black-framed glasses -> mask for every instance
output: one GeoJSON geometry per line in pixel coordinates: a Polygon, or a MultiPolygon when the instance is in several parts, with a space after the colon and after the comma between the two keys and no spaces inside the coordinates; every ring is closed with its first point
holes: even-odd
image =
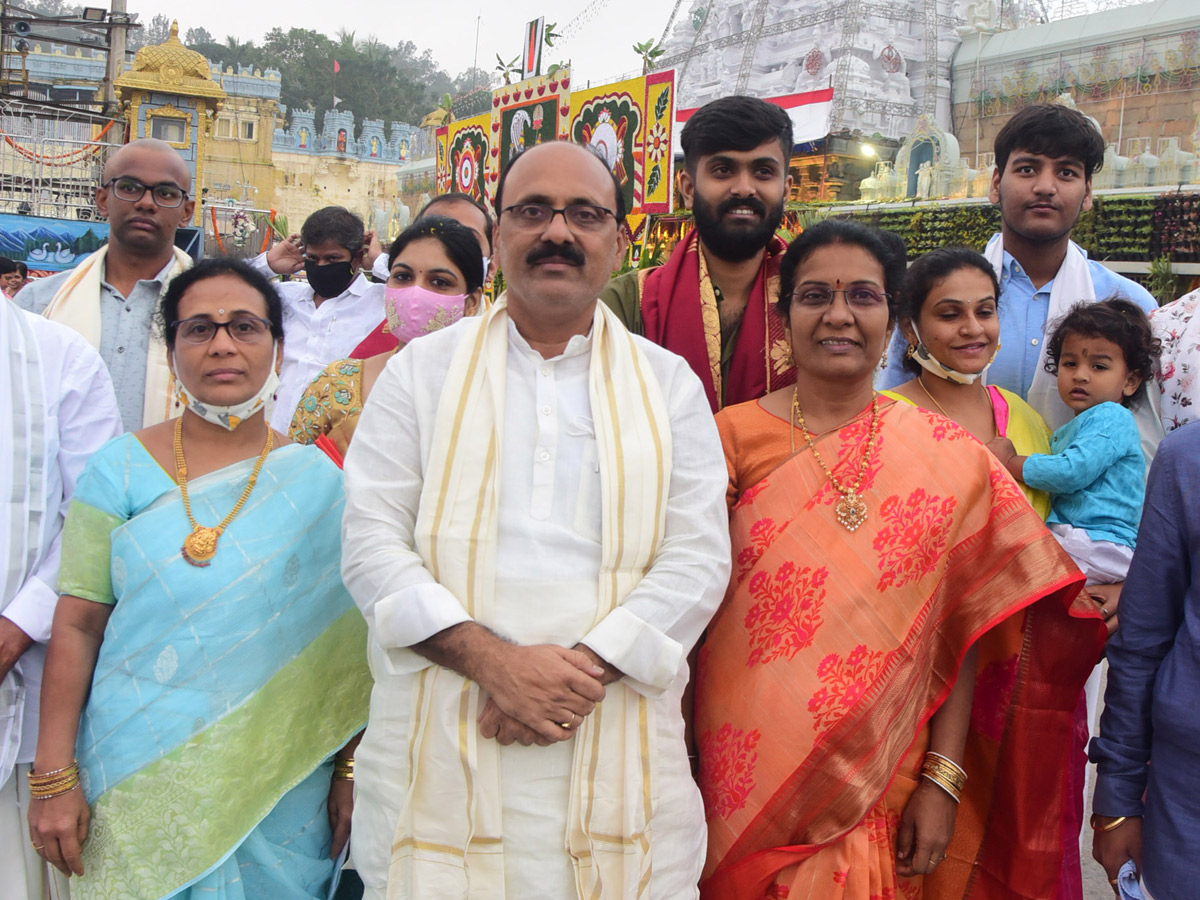
{"type": "Polygon", "coordinates": [[[513,204],[501,210],[520,228],[531,230],[548,227],[555,215],[562,214],[569,227],[582,231],[594,231],[603,227],[608,217],[616,218],[615,212],[604,207],[588,204],[570,204],[562,208],[554,208],[550,204],[535,202],[513,204]]]}
{"type": "Polygon", "coordinates": [[[270,334],[271,324],[266,320],[249,314],[236,316],[226,322],[218,322],[202,317],[196,317],[175,321],[171,326],[175,333],[176,339],[191,344],[198,345],[210,343],[222,327],[232,339],[241,343],[258,343],[270,334]]]}
{"type": "Polygon", "coordinates": [[[868,311],[887,305],[892,296],[869,285],[855,285],[845,288],[832,288],[826,285],[806,284],[798,287],[793,294],[793,303],[805,309],[816,311],[826,309],[833,301],[836,294],[840,293],[844,295],[847,305],[857,311],[868,311]]]}
{"type": "Polygon", "coordinates": [[[122,176],[103,183],[102,188],[111,188],[113,195],[124,201],[134,203],[139,201],[149,189],[156,205],[163,208],[179,208],[188,196],[187,191],[172,183],[166,182],[155,185],[147,185],[132,177],[122,176]]]}

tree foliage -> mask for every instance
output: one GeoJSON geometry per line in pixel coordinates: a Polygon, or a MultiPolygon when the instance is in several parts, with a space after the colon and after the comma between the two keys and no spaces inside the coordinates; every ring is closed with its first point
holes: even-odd
{"type": "Polygon", "coordinates": [[[204,27],[189,28],[185,44],[226,68],[244,66],[281,72],[281,103],[290,110],[311,109],[317,112],[319,129],[324,111],[333,107],[334,96],[340,98],[338,109],[352,112],[360,123],[365,117],[416,124],[448,94],[456,99],[491,87],[495,77],[481,69],[468,70],[453,78],[440,67],[429,49],[422,50],[409,40],[390,46],[372,34],[361,38],[353,31],[342,29],[332,36],[309,29],[275,27],[257,44],[232,37],[218,43],[204,27]],[[340,70],[335,74],[333,61],[337,61],[340,70]]]}
{"type": "Polygon", "coordinates": [[[129,29],[127,39],[127,51],[134,51],[144,46],[160,44],[167,40],[170,33],[171,19],[163,14],[155,14],[148,23],[141,23],[142,27],[138,29],[129,29]]]}

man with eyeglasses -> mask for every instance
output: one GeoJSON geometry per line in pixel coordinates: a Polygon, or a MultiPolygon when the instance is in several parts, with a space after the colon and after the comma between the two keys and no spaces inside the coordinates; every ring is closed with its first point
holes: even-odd
{"type": "Polygon", "coordinates": [[[276,284],[283,306],[284,354],[279,387],[270,421],[271,427],[286,434],[300,398],[313,379],[332,361],[347,357],[385,317],[383,285],[370,283],[360,271],[366,250],[366,234],[363,219],[341,206],[322,207],[308,217],[299,231],[249,262],[267,277],[305,273],[305,279],[276,284]]]}
{"type": "Polygon", "coordinates": [[[520,898],[695,898],[705,849],[704,813],[684,747],[681,695],[688,676],[687,655],[719,603],[729,574],[725,464],[702,385],[681,358],[631,334],[597,297],[623,254],[621,192],[605,162],[582,145],[553,141],[517,154],[498,182],[494,243],[508,289],[488,311],[406,345],[377,379],[346,458],[343,578],[367,618],[374,685],[371,721],[356,754],[355,860],[369,900],[465,896],[472,883],[520,898]]]}
{"type": "Polygon", "coordinates": [[[191,257],[174,246],[176,230],[190,220],[194,212],[189,165],[176,150],[164,142],[145,137],[125,145],[108,158],[96,196],[97,210],[109,221],[109,243],[71,270],[28,284],[16,300],[21,307],[72,327],[100,352],[112,378],[125,430],[132,431],[170,418],[174,406],[165,347],[152,321],[170,279],[191,266],[191,257]]]}
{"type": "Polygon", "coordinates": [[[686,164],[677,181],[686,206],[693,211],[696,226],[676,246],[665,265],[627,273],[613,279],[600,298],[615,310],[630,330],[684,357],[704,384],[712,412],[794,383],[795,375],[786,336],[786,323],[771,310],[777,292],[779,263],[787,244],[776,235],[793,182],[788,170],[793,136],[791,119],[781,107],[750,96],[733,96],[711,101],[693,114],[680,134],[686,164]]]}

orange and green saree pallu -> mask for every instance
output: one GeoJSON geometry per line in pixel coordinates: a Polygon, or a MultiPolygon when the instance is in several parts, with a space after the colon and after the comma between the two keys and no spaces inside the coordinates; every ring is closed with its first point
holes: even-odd
{"type": "MultiPolygon", "coordinates": [[[[982,446],[939,417],[899,403],[882,407],[879,437],[862,489],[870,518],[853,534],[838,524],[832,507],[838,496],[810,451],[801,449],[742,494],[731,517],[735,574],[698,660],[696,722],[709,833],[709,853],[701,888],[705,900],[898,897],[1051,898],[1056,895],[1062,856],[1062,783],[1078,694],[1099,653],[1105,631],[1093,604],[1078,593],[1083,580],[1009,477],[982,446]],[[895,838],[900,814],[915,785],[928,737],[928,721],[949,694],[964,654],[978,643],[977,683],[965,764],[970,777],[947,859],[931,877],[904,879],[895,874],[895,838]]],[[[843,482],[853,483],[870,418],[863,414],[839,431],[818,437],[817,448],[843,482]]]]}

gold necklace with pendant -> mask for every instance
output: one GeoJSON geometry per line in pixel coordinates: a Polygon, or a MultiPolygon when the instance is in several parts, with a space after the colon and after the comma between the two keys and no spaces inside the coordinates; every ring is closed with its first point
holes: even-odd
{"type": "Polygon", "coordinates": [[[182,500],[192,531],[185,539],[181,549],[184,560],[195,567],[207,567],[215,555],[219,538],[227,526],[240,511],[255,486],[257,478],[273,444],[273,433],[268,425],[266,443],[255,464],[245,488],[231,512],[215,527],[201,526],[194,519],[190,505],[187,484],[187,470],[183,452],[182,437],[182,426],[183,416],[177,417],[174,432],[174,450],[176,466],[176,479],[180,488],[182,500]]]}
{"type": "Polygon", "coordinates": [[[856,531],[867,519],[868,511],[865,501],[859,492],[862,487],[877,436],[879,419],[878,396],[873,393],[871,410],[872,416],[866,446],[855,483],[851,486],[843,486],[824,462],[806,428],[803,413],[798,403],[798,385],[793,388],[792,408],[793,420],[802,433],[816,461],[828,478],[832,487],[841,495],[835,506],[837,521],[850,532],[856,531]]]}

